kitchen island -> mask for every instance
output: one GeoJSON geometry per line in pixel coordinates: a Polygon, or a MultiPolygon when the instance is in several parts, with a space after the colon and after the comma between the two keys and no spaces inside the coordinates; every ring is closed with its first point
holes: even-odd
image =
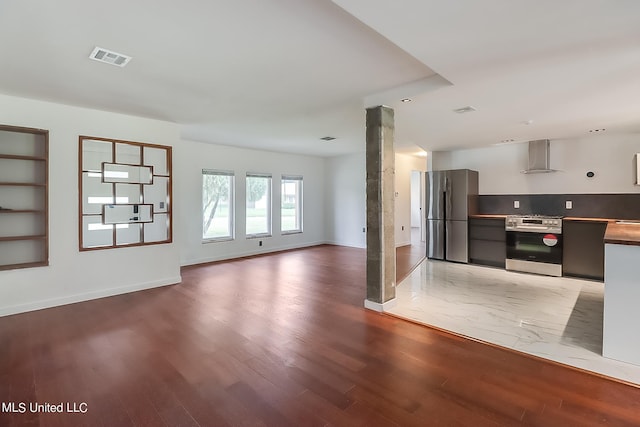
{"type": "Polygon", "coordinates": [[[640,222],[626,221],[610,221],[607,227],[604,240],[605,244],[605,279],[603,337],[603,356],[609,358],[640,365],[640,341],[637,337],[636,329],[640,322],[640,222]]]}

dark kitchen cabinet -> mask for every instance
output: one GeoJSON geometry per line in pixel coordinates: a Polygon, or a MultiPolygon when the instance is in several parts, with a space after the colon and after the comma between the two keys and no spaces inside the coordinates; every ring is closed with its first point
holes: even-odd
{"type": "Polygon", "coordinates": [[[607,225],[606,221],[593,221],[563,220],[563,276],[573,276],[604,281],[604,236],[607,225]]]}
{"type": "Polygon", "coordinates": [[[483,218],[470,218],[469,223],[469,262],[475,264],[487,265],[504,268],[506,255],[506,244],[505,219],[483,218]]]}

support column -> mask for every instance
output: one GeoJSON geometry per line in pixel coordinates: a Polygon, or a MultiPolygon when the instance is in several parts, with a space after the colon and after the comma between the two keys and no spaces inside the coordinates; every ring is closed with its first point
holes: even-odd
{"type": "Polygon", "coordinates": [[[367,214],[367,258],[366,273],[367,291],[365,303],[365,307],[377,311],[383,311],[395,303],[395,286],[396,264],[394,222],[394,211],[395,199],[394,192],[395,156],[393,143],[394,135],[394,110],[384,105],[366,109],[366,188],[367,198],[366,202],[367,214]]]}

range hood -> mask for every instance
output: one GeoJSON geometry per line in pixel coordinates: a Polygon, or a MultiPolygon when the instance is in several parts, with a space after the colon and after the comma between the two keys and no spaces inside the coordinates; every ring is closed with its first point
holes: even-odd
{"type": "Polygon", "coordinates": [[[520,172],[527,174],[557,172],[549,167],[550,161],[550,141],[546,139],[541,140],[529,141],[528,150],[529,154],[528,159],[528,168],[520,172]]]}

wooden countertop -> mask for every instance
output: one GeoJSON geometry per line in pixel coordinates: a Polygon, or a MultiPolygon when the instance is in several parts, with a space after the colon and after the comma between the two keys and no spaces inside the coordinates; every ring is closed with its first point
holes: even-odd
{"type": "Polygon", "coordinates": [[[610,221],[607,226],[603,242],[608,243],[640,246],[640,223],[636,224],[620,224],[615,221],[610,221]]]}
{"type": "Polygon", "coordinates": [[[569,220],[570,221],[594,222],[607,222],[616,221],[615,219],[607,218],[603,218],[573,217],[563,217],[563,221],[569,220]]]}

